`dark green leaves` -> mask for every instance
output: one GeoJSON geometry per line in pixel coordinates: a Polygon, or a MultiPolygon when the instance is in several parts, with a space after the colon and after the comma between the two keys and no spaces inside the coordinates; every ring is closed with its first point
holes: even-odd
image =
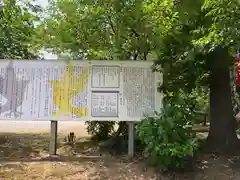
{"type": "Polygon", "coordinates": [[[186,164],[185,158],[192,157],[196,151],[198,147],[198,143],[196,139],[192,136],[192,126],[191,126],[194,121],[195,116],[192,105],[196,103],[189,98],[184,99],[183,94],[174,94],[170,101],[165,98],[164,106],[161,110],[161,114],[158,114],[156,118],[153,117],[144,119],[138,126],[138,130],[137,132],[139,137],[145,145],[145,157],[149,160],[154,164],[158,165],[164,170],[174,168],[183,168],[186,164]]]}

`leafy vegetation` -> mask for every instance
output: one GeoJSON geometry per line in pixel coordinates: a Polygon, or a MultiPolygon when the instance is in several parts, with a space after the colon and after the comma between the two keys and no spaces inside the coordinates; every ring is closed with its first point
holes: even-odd
{"type": "MultiPolygon", "coordinates": [[[[210,92],[210,132],[208,138],[209,149],[224,152],[235,149],[238,142],[235,131],[236,122],[233,116],[233,110],[231,97],[230,78],[229,68],[234,61],[233,55],[238,45],[238,34],[236,30],[239,28],[236,24],[238,16],[239,18],[238,1],[217,1],[219,0],[211,1],[206,0],[204,1],[199,1],[199,6],[192,12],[181,13],[179,9],[180,4],[176,4],[176,9],[179,13],[177,24],[173,30],[170,30],[168,35],[163,38],[163,46],[159,48],[159,59],[158,63],[163,65],[164,73],[166,80],[164,88],[171,91],[178,88],[184,89],[184,92],[190,92],[197,87],[202,87],[209,88],[210,92]],[[222,21],[224,18],[224,24],[222,21]]],[[[188,7],[190,7],[191,2],[188,1],[188,7]]],[[[181,2],[181,7],[185,5],[181,2]]]]}
{"type": "Polygon", "coordinates": [[[38,12],[41,10],[37,8],[29,2],[27,3],[21,2],[21,6],[18,1],[7,0],[3,2],[5,2],[5,6],[1,8],[0,21],[0,59],[8,58],[13,59],[30,59],[37,58],[36,54],[30,49],[33,43],[33,39],[35,32],[34,22],[38,21],[39,17],[32,11],[38,12]]]}
{"type": "Polygon", "coordinates": [[[175,168],[183,168],[191,162],[191,160],[194,156],[199,147],[198,139],[194,135],[192,131],[192,126],[195,120],[195,115],[193,105],[189,100],[189,98],[185,98],[181,97],[183,93],[178,93],[169,100],[164,99],[164,105],[162,109],[160,114],[157,115],[157,117],[152,117],[144,119],[138,126],[137,133],[140,138],[145,145],[145,150],[144,154],[147,159],[151,161],[152,164],[158,165],[164,170],[175,168]]]}
{"type": "MultiPolygon", "coordinates": [[[[235,0],[230,2],[223,0],[199,0],[195,1],[157,0],[152,1],[144,0],[129,1],[131,0],[120,1],[102,0],[98,1],[72,0],[55,0],[50,3],[43,23],[38,26],[39,39],[36,44],[58,54],[67,53],[75,59],[96,59],[119,60],[125,59],[140,60],[156,60],[155,63],[161,65],[164,79],[160,89],[166,96],[166,102],[171,103],[163,109],[163,114],[159,115],[158,119],[152,119],[148,121],[144,121],[138,130],[141,139],[146,143],[147,151],[153,157],[160,155],[157,149],[171,148],[161,155],[170,157],[170,151],[174,151],[177,159],[189,155],[195,151],[197,146],[188,128],[184,128],[187,123],[192,124],[202,122],[196,119],[196,111],[208,111],[208,104],[210,100],[210,131],[208,139],[210,149],[223,152],[234,148],[237,142],[237,138],[235,130],[236,123],[233,117],[233,109],[231,97],[229,68],[232,64],[233,56],[239,43],[239,27],[238,23],[239,15],[239,2],[235,0]],[[143,139],[152,137],[155,128],[166,128],[166,131],[156,132],[157,137],[149,144],[143,139]],[[182,135],[184,135],[184,139],[176,140],[174,133],[171,134],[171,128],[182,135]],[[169,141],[163,140],[160,134],[165,134],[169,141]],[[182,149],[176,152],[173,148],[182,149]]],[[[105,139],[114,134],[126,134],[126,123],[118,123],[119,129],[114,133],[114,123],[88,122],[88,131],[99,139],[105,139]]],[[[171,165],[171,161],[165,164],[165,166],[171,165]]]]}
{"type": "MultiPolygon", "coordinates": [[[[238,144],[236,133],[236,122],[233,116],[230,82],[231,82],[229,71],[233,64],[235,51],[239,48],[240,27],[239,23],[240,13],[238,0],[198,0],[194,1],[188,0],[179,1],[175,0],[134,0],[101,0],[97,1],[91,0],[52,0],[44,13],[39,17],[40,8],[28,2],[24,3],[10,0],[6,0],[4,10],[0,19],[0,58],[25,59],[37,58],[37,52],[43,48],[58,54],[63,58],[69,56],[78,60],[93,59],[120,60],[124,59],[139,60],[155,60],[156,65],[161,64],[163,76],[163,85],[158,89],[165,94],[164,107],[156,118],[147,118],[136,127],[139,137],[145,145],[145,156],[155,164],[159,164],[163,169],[185,166],[185,158],[194,156],[199,144],[192,132],[192,125],[202,123],[201,117],[197,118],[197,112],[210,110],[210,132],[208,138],[208,144],[211,150],[222,152],[235,149],[238,144]],[[40,24],[36,23],[41,16],[42,20],[40,24]],[[210,100],[210,109],[208,104],[210,100]]],[[[88,132],[99,140],[107,139],[113,136],[127,135],[127,124],[123,122],[88,122],[88,132]],[[114,130],[114,125],[118,125],[118,130],[114,130]]]]}
{"type": "Polygon", "coordinates": [[[116,123],[112,121],[108,122],[101,122],[95,121],[91,122],[87,121],[86,124],[88,125],[87,129],[88,133],[92,135],[93,137],[93,139],[95,139],[99,141],[103,140],[107,140],[111,136],[114,131],[114,126],[116,123]]]}

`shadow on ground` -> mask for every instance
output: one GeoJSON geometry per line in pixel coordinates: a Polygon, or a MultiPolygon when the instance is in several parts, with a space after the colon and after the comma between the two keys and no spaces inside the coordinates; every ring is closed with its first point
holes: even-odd
{"type": "Polygon", "coordinates": [[[5,133],[1,133],[0,136],[0,162],[3,161],[19,161],[25,158],[37,157],[48,151],[49,147],[49,139],[50,139],[47,134],[23,134],[5,133]]]}
{"type": "MultiPolygon", "coordinates": [[[[48,155],[49,150],[50,134],[41,134],[21,133],[17,134],[13,133],[0,133],[0,162],[27,161],[34,161],[38,159],[41,160],[47,160],[46,156],[48,155]]],[[[59,155],[58,159],[63,161],[79,159],[80,155],[85,160],[84,156],[98,156],[96,143],[89,141],[88,138],[78,138],[74,146],[67,145],[64,139],[64,135],[60,134],[58,137],[58,143],[57,154],[59,155]]]]}
{"type": "Polygon", "coordinates": [[[49,158],[48,155],[50,135],[48,134],[25,134],[21,133],[17,134],[11,133],[0,133],[0,162],[1,168],[0,173],[0,177],[6,180],[15,178],[19,180],[24,179],[24,180],[33,179],[37,180],[44,179],[52,180],[50,179],[89,180],[114,179],[118,180],[145,179],[153,179],[157,180],[157,175],[152,171],[150,172],[145,170],[145,166],[140,165],[134,161],[130,161],[123,157],[119,159],[106,154],[99,153],[96,143],[89,141],[85,138],[78,138],[74,146],[67,145],[64,141],[64,136],[59,134],[58,141],[58,148],[57,152],[59,156],[49,158]]]}
{"type": "Polygon", "coordinates": [[[146,179],[151,180],[211,180],[215,179],[224,180],[240,180],[240,157],[218,157],[211,155],[205,155],[199,159],[198,167],[192,172],[181,174],[177,173],[163,174],[153,168],[146,167],[143,163],[137,160],[133,160],[129,161],[126,156],[114,157],[110,155],[99,151],[97,144],[88,140],[88,138],[78,138],[74,146],[67,145],[64,141],[64,135],[59,134],[58,141],[58,148],[57,152],[59,156],[49,158],[48,153],[49,147],[50,135],[46,134],[0,133],[0,163],[1,167],[0,172],[0,177],[6,180],[10,179],[27,180],[33,179],[38,180],[46,179],[51,180],[55,179],[74,180],[142,180],[146,179]]]}

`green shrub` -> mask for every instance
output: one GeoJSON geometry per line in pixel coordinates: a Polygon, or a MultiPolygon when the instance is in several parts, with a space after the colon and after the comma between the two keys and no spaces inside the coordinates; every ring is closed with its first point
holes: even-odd
{"type": "Polygon", "coordinates": [[[105,140],[107,140],[111,135],[114,131],[114,128],[115,122],[109,121],[105,122],[99,121],[88,121],[86,122],[87,126],[87,132],[92,135],[92,138],[98,141],[105,140]]]}
{"type": "Polygon", "coordinates": [[[181,169],[185,167],[194,155],[199,146],[198,140],[192,135],[192,123],[194,120],[194,109],[189,108],[189,104],[188,100],[181,97],[180,94],[175,95],[175,96],[166,102],[161,110],[161,114],[159,114],[155,117],[146,118],[138,124],[137,133],[140,139],[145,145],[144,155],[149,161],[155,165],[159,165],[162,170],[174,169],[177,168],[181,169]]]}

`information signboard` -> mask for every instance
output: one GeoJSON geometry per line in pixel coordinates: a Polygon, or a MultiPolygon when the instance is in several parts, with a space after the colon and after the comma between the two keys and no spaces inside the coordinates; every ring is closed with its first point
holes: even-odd
{"type": "Polygon", "coordinates": [[[148,116],[153,116],[155,111],[160,111],[162,95],[157,92],[157,85],[162,82],[160,73],[153,73],[151,67],[153,63],[145,61],[72,61],[68,63],[63,61],[29,60],[17,60],[13,61],[3,60],[0,63],[0,120],[7,120],[77,120],[84,121],[88,120],[92,121],[96,120],[101,121],[136,121],[148,116]]]}

